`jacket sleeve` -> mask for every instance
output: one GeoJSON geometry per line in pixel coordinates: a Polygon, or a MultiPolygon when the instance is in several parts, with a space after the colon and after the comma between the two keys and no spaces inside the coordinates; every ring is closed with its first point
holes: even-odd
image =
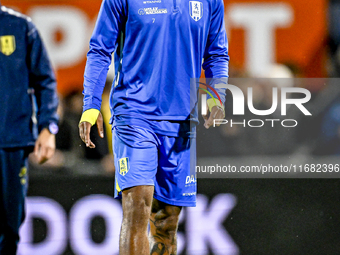
{"type": "MultiPolygon", "coordinates": [[[[224,9],[223,0],[216,0],[212,2],[216,4],[213,7],[210,27],[205,50],[204,57],[203,69],[205,70],[205,74],[206,78],[208,78],[210,86],[215,87],[215,84],[227,84],[228,72],[228,65],[229,61],[228,50],[228,42],[225,28],[224,17],[224,9]]],[[[216,89],[216,90],[220,96],[224,105],[225,99],[225,89],[216,89]]],[[[207,90],[214,94],[210,89],[207,90]]],[[[208,98],[210,97],[208,94],[208,98]]]]}
{"type": "Polygon", "coordinates": [[[84,96],[84,102],[83,111],[93,108],[99,110],[101,107],[102,95],[109,66],[111,63],[112,54],[115,50],[117,46],[117,40],[124,25],[126,9],[124,0],[104,0],[101,6],[93,33],[90,42],[90,48],[87,57],[84,78],[84,88],[83,92],[84,96]]]}
{"type": "Polygon", "coordinates": [[[51,123],[58,123],[57,106],[58,108],[58,97],[56,91],[56,82],[55,75],[46,50],[39,34],[35,26],[32,22],[28,21],[28,58],[27,60],[29,68],[30,74],[29,81],[30,85],[34,90],[35,95],[36,99],[37,109],[38,128],[39,132],[46,127],[51,123]]]}

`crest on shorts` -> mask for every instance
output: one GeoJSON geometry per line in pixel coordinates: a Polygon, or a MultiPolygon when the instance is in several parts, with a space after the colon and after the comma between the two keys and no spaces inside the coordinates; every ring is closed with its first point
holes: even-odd
{"type": "Polygon", "coordinates": [[[123,176],[125,176],[129,170],[129,162],[128,157],[123,158],[119,159],[119,173],[123,176]]]}
{"type": "Polygon", "coordinates": [[[189,8],[190,16],[196,21],[200,20],[202,18],[203,14],[203,3],[202,3],[198,1],[190,1],[189,4],[189,8]]]}
{"type": "Polygon", "coordinates": [[[0,52],[7,56],[11,55],[15,50],[16,48],[15,37],[12,35],[7,35],[5,36],[0,36],[0,52]]]}

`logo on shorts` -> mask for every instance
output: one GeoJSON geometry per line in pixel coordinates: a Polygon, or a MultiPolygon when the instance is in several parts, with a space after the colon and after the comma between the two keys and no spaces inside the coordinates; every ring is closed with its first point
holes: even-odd
{"type": "Polygon", "coordinates": [[[196,181],[196,175],[188,175],[189,176],[186,176],[185,185],[186,189],[188,187],[196,186],[197,179],[196,181]]]}
{"type": "Polygon", "coordinates": [[[188,185],[186,184],[196,183],[196,176],[194,175],[190,175],[186,177],[186,181],[185,184],[188,185]]]}
{"type": "Polygon", "coordinates": [[[182,196],[195,196],[196,194],[196,192],[193,192],[189,193],[183,193],[182,196]]]}
{"type": "Polygon", "coordinates": [[[129,170],[129,162],[128,157],[123,158],[119,159],[119,173],[123,176],[125,176],[129,170]]]}
{"type": "Polygon", "coordinates": [[[189,4],[189,8],[190,16],[196,21],[200,20],[202,18],[203,14],[203,3],[202,3],[198,1],[190,1],[189,4]]]}
{"type": "Polygon", "coordinates": [[[15,50],[16,48],[15,37],[12,35],[7,35],[5,36],[0,36],[0,52],[7,56],[11,55],[15,50]]]}

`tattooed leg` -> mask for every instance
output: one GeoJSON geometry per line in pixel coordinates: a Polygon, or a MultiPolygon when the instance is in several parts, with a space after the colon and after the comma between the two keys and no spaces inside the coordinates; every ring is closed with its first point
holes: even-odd
{"type": "Polygon", "coordinates": [[[150,217],[150,254],[153,255],[177,255],[177,232],[179,215],[181,210],[181,207],[169,205],[154,199],[153,201],[151,214],[150,217]]]}

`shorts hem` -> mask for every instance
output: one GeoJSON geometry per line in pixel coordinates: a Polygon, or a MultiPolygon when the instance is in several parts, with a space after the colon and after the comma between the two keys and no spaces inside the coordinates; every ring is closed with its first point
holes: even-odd
{"type": "Polygon", "coordinates": [[[154,193],[154,198],[162,202],[172,205],[176,206],[191,207],[196,207],[196,201],[177,201],[179,200],[175,201],[171,200],[168,199],[155,194],[154,193]]]}

